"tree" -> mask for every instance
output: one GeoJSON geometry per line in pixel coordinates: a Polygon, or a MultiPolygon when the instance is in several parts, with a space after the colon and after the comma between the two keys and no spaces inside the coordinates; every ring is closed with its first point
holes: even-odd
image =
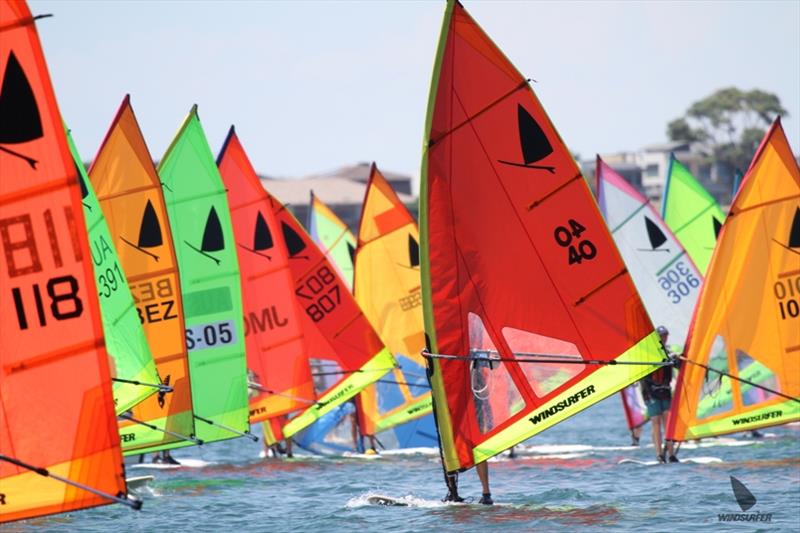
{"type": "Polygon", "coordinates": [[[718,90],[712,94],[692,104],[684,116],[671,121],[667,126],[667,134],[672,141],[702,142],[709,149],[711,161],[721,166],[725,173],[732,175],[736,169],[747,169],[761,139],[777,115],[788,116],[787,112],[776,95],[757,89],[745,91],[733,87],[718,90]]]}

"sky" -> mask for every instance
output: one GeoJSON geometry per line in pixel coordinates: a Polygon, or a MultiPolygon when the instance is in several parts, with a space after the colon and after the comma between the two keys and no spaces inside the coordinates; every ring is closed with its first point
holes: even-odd
{"type": "MultiPolygon", "coordinates": [[[[383,169],[419,176],[423,130],[432,68],[445,5],[443,1],[323,1],[268,2],[248,1],[117,2],[30,0],[32,14],[54,14],[36,22],[61,110],[85,161],[93,158],[123,98],[128,92],[154,159],[160,159],[193,103],[199,104],[199,115],[215,156],[232,123],[258,172],[275,177],[299,177],[373,159],[383,169]]],[[[532,86],[571,151],[589,159],[596,153],[631,151],[666,140],[666,123],[683,115],[692,103],[723,87],[758,88],[777,94],[790,115],[782,121],[795,154],[800,153],[800,0],[771,1],[643,1],[489,2],[464,0],[465,7],[523,74],[537,81],[532,86]]]]}

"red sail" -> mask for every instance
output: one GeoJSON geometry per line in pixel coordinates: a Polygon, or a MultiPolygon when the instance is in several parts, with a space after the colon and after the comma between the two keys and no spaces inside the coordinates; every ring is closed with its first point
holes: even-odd
{"type": "Polygon", "coordinates": [[[288,437],[307,426],[335,407],[352,398],[368,385],[378,380],[395,366],[394,359],[366,318],[329,259],[311,239],[291,213],[266,191],[266,199],[273,208],[273,212],[280,229],[280,237],[286,245],[292,275],[295,298],[300,308],[308,355],[315,381],[319,384],[318,401],[288,422],[283,429],[284,436],[288,437]]]}
{"type": "Polygon", "coordinates": [[[245,320],[247,363],[251,372],[252,388],[258,394],[250,400],[250,423],[306,408],[315,402],[314,387],[303,335],[301,318],[292,288],[293,284],[288,255],[279,225],[274,216],[274,208],[232,127],[216,162],[227,190],[240,266],[245,320]]]}
{"type": "Polygon", "coordinates": [[[446,471],[466,469],[584,409],[654,370],[648,363],[662,359],[658,339],[583,176],[527,82],[458,2],[450,1],[447,8],[434,71],[427,122],[421,184],[421,259],[424,311],[430,351],[453,358],[432,360],[431,377],[434,404],[446,471]],[[597,364],[614,360],[633,364],[616,366],[597,364]]]}
{"type": "Polygon", "coordinates": [[[81,203],[81,190],[31,13],[25,3],[0,1],[0,245],[3,259],[0,265],[0,477],[0,522],[9,521],[112,503],[107,499],[13,464],[16,460],[112,495],[126,492],[107,356],[81,203]]]}

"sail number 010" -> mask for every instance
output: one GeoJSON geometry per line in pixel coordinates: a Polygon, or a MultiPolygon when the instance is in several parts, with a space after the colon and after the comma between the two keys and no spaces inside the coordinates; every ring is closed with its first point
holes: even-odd
{"type": "Polygon", "coordinates": [[[778,301],[779,309],[781,317],[784,321],[788,318],[797,318],[800,314],[800,303],[797,301],[800,300],[800,275],[792,279],[783,280],[776,281],[773,287],[774,294],[778,301]]]}
{"type": "Polygon", "coordinates": [[[570,265],[575,264],[579,264],[584,260],[591,260],[595,258],[597,253],[597,249],[593,242],[587,239],[579,240],[581,235],[586,229],[584,226],[574,219],[568,219],[568,226],[559,226],[554,229],[554,238],[558,245],[563,247],[568,248],[568,262],[570,265]],[[573,237],[576,242],[573,244],[573,237]]]}

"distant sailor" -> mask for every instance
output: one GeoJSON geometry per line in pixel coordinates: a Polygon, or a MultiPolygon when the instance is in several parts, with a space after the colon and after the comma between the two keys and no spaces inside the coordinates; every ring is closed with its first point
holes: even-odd
{"type": "MultiPolygon", "coordinates": [[[[642,393],[652,425],[652,438],[659,462],[666,463],[668,453],[668,462],[673,463],[679,462],[674,453],[672,441],[667,441],[665,450],[663,446],[662,428],[668,418],[672,396],[671,389],[671,384],[673,369],[673,365],[665,365],[647,376],[641,381],[642,393]]],[[[657,329],[662,345],[670,358],[674,357],[667,348],[667,340],[669,333],[666,327],[660,325],[657,329]]]]}

